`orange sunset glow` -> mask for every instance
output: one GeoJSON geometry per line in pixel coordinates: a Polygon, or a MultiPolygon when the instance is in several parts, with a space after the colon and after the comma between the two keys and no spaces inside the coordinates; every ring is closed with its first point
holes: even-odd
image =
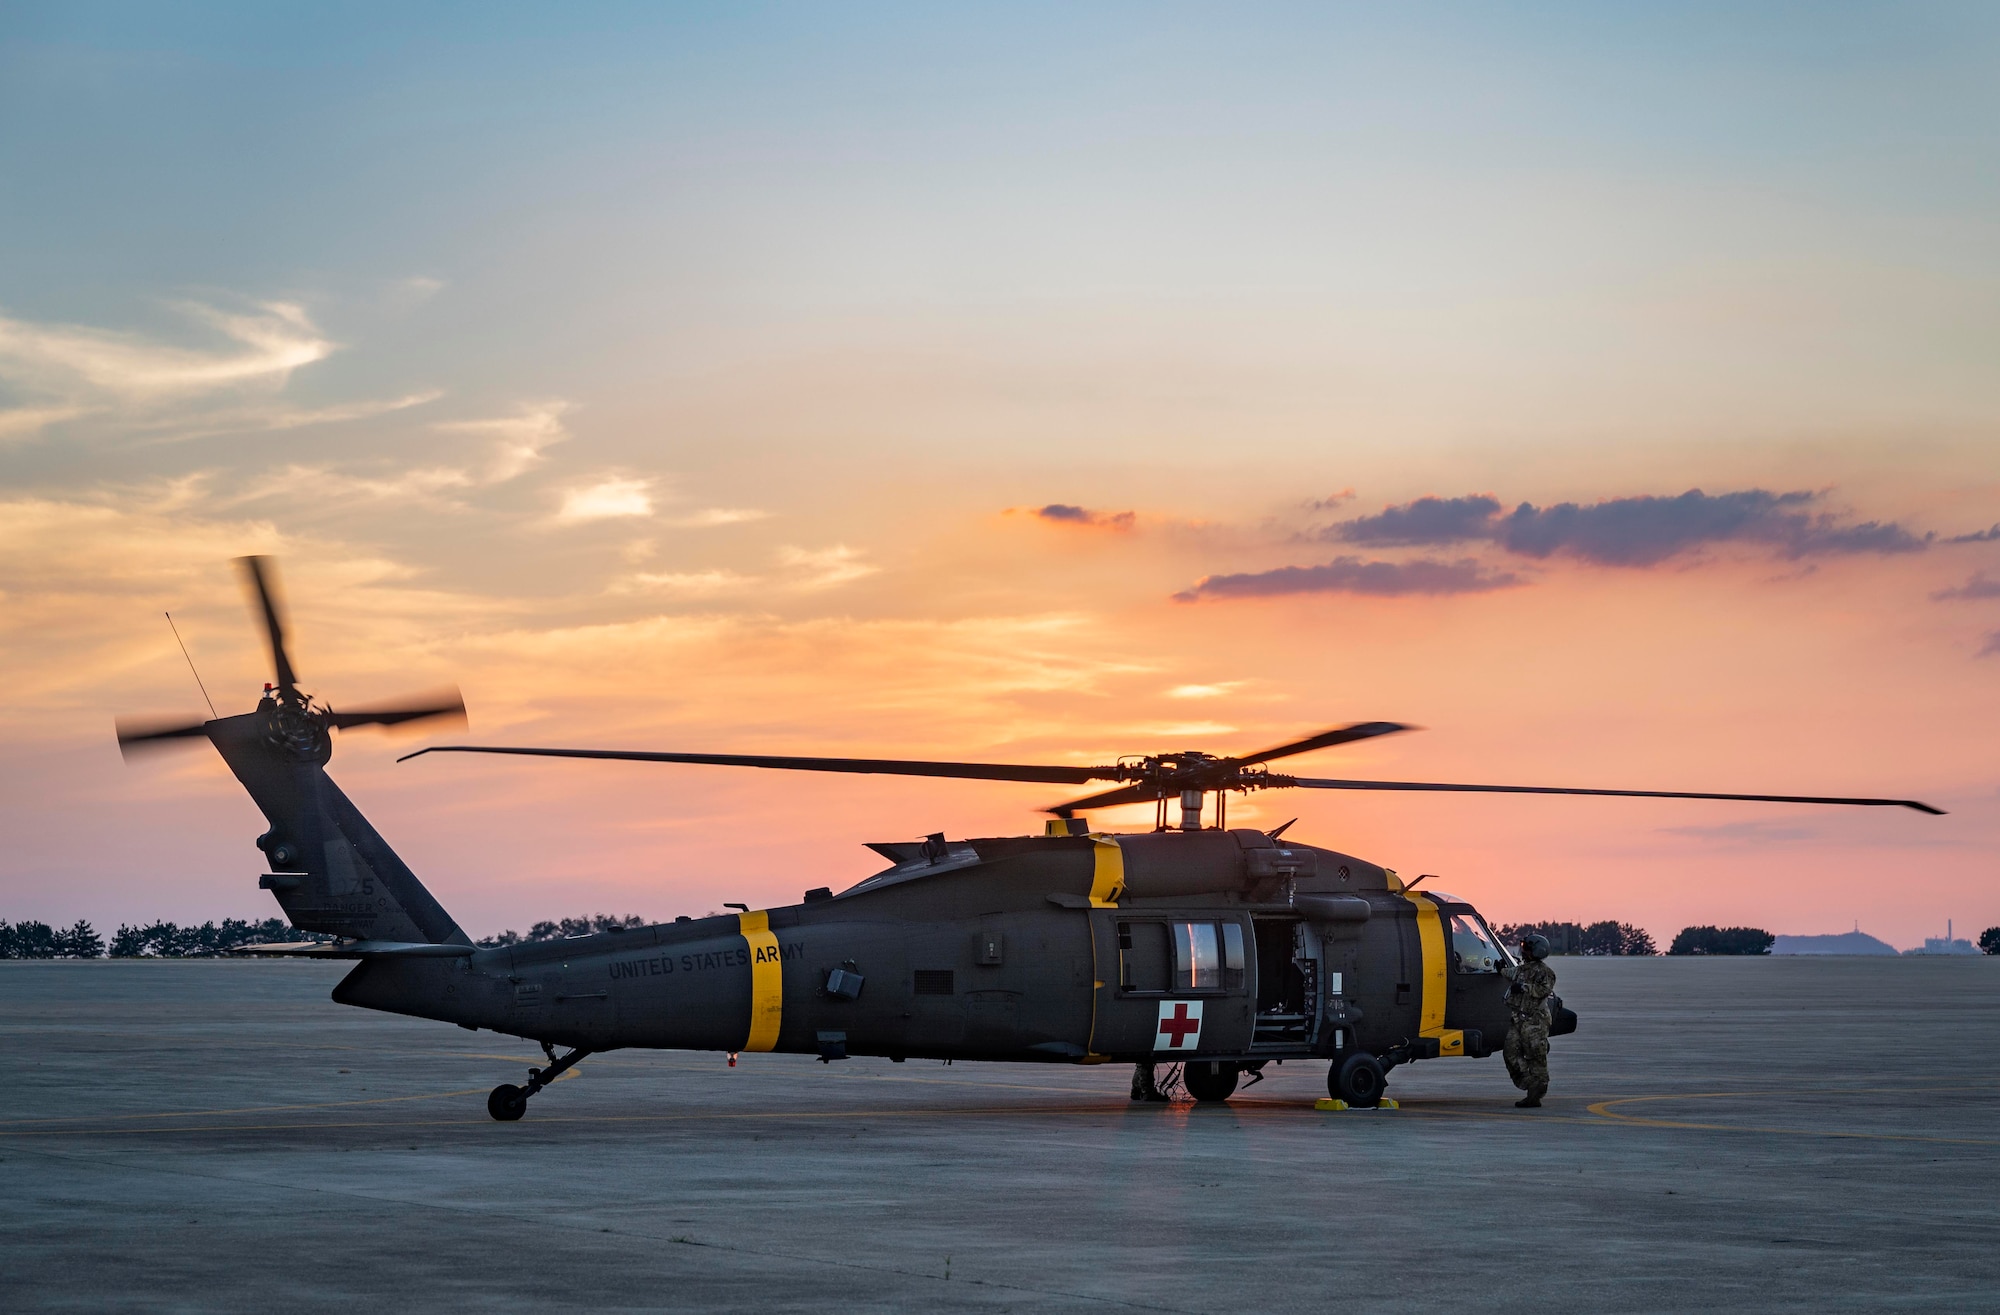
{"type": "MultiPolygon", "coordinates": [[[[1204,35],[1198,20],[1116,42],[1095,22],[1026,55],[1007,19],[937,16],[879,52],[860,23],[760,34],[747,16],[575,61],[517,31],[461,52],[414,18],[407,51],[280,69],[249,42],[216,67],[161,56],[104,79],[126,46],[171,47],[174,33],[88,34],[27,62],[39,90],[80,108],[47,142],[0,122],[33,201],[8,201],[0,323],[0,917],[121,922],[267,916],[255,809],[209,749],[120,760],[113,717],[208,715],[166,612],[221,714],[248,710],[270,671],[230,559],[278,559],[302,685],[336,707],[457,683],[468,729],[343,733],[329,770],[472,935],[592,910],[665,918],[847,885],[881,866],[863,841],[1036,833],[1064,787],[400,753],[438,742],[1090,764],[1153,751],[1242,752],[1355,720],[1400,720],[1422,729],[1295,760],[1298,775],[1919,798],[1947,815],[1741,803],[1288,791],[1232,798],[1228,816],[1423,874],[1500,920],[1621,918],[1665,941],[1691,922],[1872,933],[1900,946],[2000,922],[2000,388],[1994,196],[1979,182],[1995,115],[1944,34],[1918,39],[1892,81],[1857,86],[1839,51],[1807,43],[1777,75],[1611,25],[1548,47],[1519,31],[1429,49],[1418,17],[1377,15],[1204,35]]],[[[1092,815],[1108,830],[1149,828],[1150,805],[1092,815]]]]}

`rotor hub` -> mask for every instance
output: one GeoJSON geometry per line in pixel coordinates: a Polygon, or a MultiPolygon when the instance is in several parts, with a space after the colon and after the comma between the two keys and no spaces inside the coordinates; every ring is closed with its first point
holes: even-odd
{"type": "Polygon", "coordinates": [[[265,714],[265,741],[301,761],[325,764],[331,757],[331,738],[324,719],[303,699],[296,701],[266,697],[260,709],[265,714]]]}

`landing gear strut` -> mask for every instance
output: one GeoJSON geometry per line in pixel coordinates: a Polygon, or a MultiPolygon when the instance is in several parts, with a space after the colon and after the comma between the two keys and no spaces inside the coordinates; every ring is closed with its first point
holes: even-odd
{"type": "Polygon", "coordinates": [[[550,1063],[548,1068],[529,1068],[527,1085],[523,1087],[502,1083],[489,1094],[487,1105],[490,1116],[497,1121],[517,1121],[525,1115],[528,1099],[592,1052],[579,1047],[559,1059],[548,1042],[542,1042],[542,1048],[550,1063]]]}

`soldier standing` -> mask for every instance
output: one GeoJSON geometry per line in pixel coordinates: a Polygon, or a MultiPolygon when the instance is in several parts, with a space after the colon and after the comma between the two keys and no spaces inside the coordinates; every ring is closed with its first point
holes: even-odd
{"type": "Polygon", "coordinates": [[[1504,1045],[1505,1062],[1513,1083],[1527,1094],[1516,1107],[1539,1108],[1549,1085],[1548,1058],[1550,1020],[1548,1002],[1555,985],[1555,973],[1546,962],[1550,947],[1546,938],[1536,933],[1522,939],[1520,965],[1505,964],[1500,971],[1512,980],[1505,997],[1512,1017],[1504,1045]]]}

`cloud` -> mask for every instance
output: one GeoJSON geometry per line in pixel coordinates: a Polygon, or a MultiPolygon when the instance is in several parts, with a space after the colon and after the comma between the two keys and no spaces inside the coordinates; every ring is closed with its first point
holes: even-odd
{"type": "Polygon", "coordinates": [[[390,285],[384,298],[384,305],[394,313],[407,313],[426,303],[436,296],[446,286],[442,280],[431,276],[417,275],[396,280],[390,285]]]}
{"type": "Polygon", "coordinates": [[[1400,506],[1390,506],[1378,515],[1355,518],[1333,527],[1327,537],[1353,543],[1383,546],[1436,545],[1491,537],[1493,520],[1501,510],[1501,502],[1490,494],[1448,499],[1428,496],[1400,506]]]}
{"type": "Polygon", "coordinates": [[[464,469],[442,466],[412,468],[378,476],[356,475],[329,467],[291,464],[253,479],[235,493],[212,497],[209,504],[217,510],[230,510],[265,500],[308,501],[317,504],[339,501],[388,502],[436,502],[449,492],[473,488],[477,481],[464,469]]]}
{"type": "Polygon", "coordinates": [[[1493,542],[1513,554],[1543,559],[1560,554],[1599,565],[1646,567],[1718,543],[1752,543],[1776,548],[1790,558],[1852,553],[1890,554],[1922,551],[1936,536],[1918,536],[1895,522],[1848,523],[1837,513],[1813,510],[1822,495],[1803,491],[1779,493],[1755,489],[1712,495],[1693,489],[1676,496],[1641,496],[1607,499],[1587,506],[1569,501],[1540,508],[1525,501],[1507,513],[1497,498],[1483,494],[1454,498],[1427,497],[1327,527],[1322,538],[1381,546],[1440,545],[1478,540],[1493,542]]]}
{"type": "Polygon", "coordinates": [[[566,440],[570,436],[561,419],[570,405],[562,400],[523,404],[515,415],[477,420],[442,422],[432,427],[439,431],[490,436],[495,446],[482,482],[503,483],[514,479],[545,459],[543,453],[549,447],[566,440]]]}
{"type": "Polygon", "coordinates": [[[273,430],[283,430],[371,418],[429,404],[444,396],[442,390],[431,389],[390,399],[370,400],[312,409],[283,410],[258,417],[256,427],[273,430]]]}
{"type": "Polygon", "coordinates": [[[776,551],[778,571],[767,574],[749,574],[726,568],[678,572],[636,572],[611,584],[612,593],[657,593],[685,599],[774,588],[806,592],[832,588],[879,572],[879,567],[861,560],[863,552],[840,544],[825,549],[807,549],[786,545],[776,551]]]}
{"type": "Polygon", "coordinates": [[[2000,541],[2000,522],[1987,529],[1956,536],[1943,540],[1948,544],[1956,544],[2000,541]]]}
{"type": "Polygon", "coordinates": [[[1757,820],[1748,820],[1709,825],[1691,825],[1655,828],[1661,834],[1680,836],[1725,846],[1751,848],[1784,843],[1821,842],[1834,838],[1835,828],[1822,822],[1757,820]]]}
{"type": "MultiPolygon", "coordinates": [[[[475,435],[492,443],[484,455],[472,453],[462,462],[439,461],[419,466],[399,467],[385,461],[363,464],[360,470],[325,464],[291,463],[244,479],[234,491],[213,493],[206,499],[212,508],[227,510],[272,499],[300,499],[316,505],[332,502],[421,502],[453,510],[464,510],[464,502],[448,495],[470,492],[508,482],[539,462],[541,449],[568,437],[559,418],[567,404],[554,402],[525,406],[514,416],[432,424],[433,431],[475,435]]],[[[267,429],[361,418],[428,403],[439,394],[425,392],[387,403],[367,402],[294,413],[293,420],[266,416],[267,429]]]]}
{"type": "Polygon", "coordinates": [[[710,508],[689,515],[667,519],[664,523],[673,528],[708,528],[754,521],[769,518],[772,514],[765,510],[741,508],[710,508]]]}
{"type": "Polygon", "coordinates": [[[1213,721],[1160,723],[1134,726],[1123,732],[1135,742],[1172,740],[1187,741],[1214,740],[1220,737],[1236,734],[1239,728],[1233,725],[1213,721]]]}
{"type": "Polygon", "coordinates": [[[833,587],[876,573],[880,568],[860,561],[863,552],[841,545],[835,545],[826,549],[809,550],[791,546],[781,547],[778,551],[779,562],[793,573],[788,582],[794,588],[812,590],[833,587]]]}
{"type": "Polygon", "coordinates": [[[678,597],[707,597],[748,588],[756,583],[756,579],[730,570],[712,570],[697,572],[638,573],[614,586],[614,592],[653,592],[678,597]]]}
{"type": "Polygon", "coordinates": [[[0,442],[30,437],[49,425],[75,418],[86,413],[84,408],[75,406],[49,406],[45,407],[25,407],[0,411],[0,442]]]}
{"type": "Polygon", "coordinates": [[[1191,602],[1204,598],[1264,597],[1312,593],[1342,593],[1383,597],[1418,595],[1436,596],[1487,592],[1519,585],[1522,579],[1511,573],[1490,571],[1471,558],[1450,562],[1428,559],[1400,562],[1341,557],[1325,564],[1307,567],[1289,566],[1258,573],[1207,576],[1191,588],[1173,596],[1176,601],[1191,602]]]}
{"type": "Polygon", "coordinates": [[[572,524],[606,519],[650,516],[654,510],[650,481],[626,478],[609,478],[594,484],[570,490],[565,494],[556,518],[561,523],[572,524]]]}
{"type": "Polygon", "coordinates": [[[1068,504],[1049,504],[1035,510],[1034,514],[1041,519],[1058,523],[1103,528],[1119,531],[1128,531],[1133,527],[1136,517],[1133,511],[1107,513],[1068,504]]]}
{"type": "Polygon", "coordinates": [[[175,308],[234,343],[234,350],[200,350],[164,344],[135,335],[72,325],[46,325],[0,316],[0,376],[28,388],[57,396],[75,397],[80,391],[132,400],[199,392],[252,383],[283,384],[294,370],[325,358],[336,346],[322,335],[301,305],[285,302],[265,302],[249,313],[231,312],[199,303],[183,303],[175,308]]]}
{"type": "Polygon", "coordinates": [[[275,432],[368,419],[429,404],[444,396],[443,390],[432,389],[388,399],[371,399],[316,408],[296,408],[270,403],[251,406],[201,410],[191,415],[184,413],[151,422],[136,422],[131,428],[153,430],[156,434],[146,445],[177,442],[240,432],[275,432]]]}
{"type": "Polygon", "coordinates": [[[303,408],[278,401],[294,370],[328,357],[336,348],[299,304],[259,302],[250,311],[233,311],[199,303],[178,303],[173,308],[226,345],[191,346],[140,335],[67,324],[40,324],[0,315],[0,379],[22,398],[22,405],[0,413],[0,442],[31,437],[60,422],[79,421],[75,437],[113,439],[130,448],[244,432],[271,432],[366,419],[436,401],[443,393],[431,388],[385,399],[360,400],[303,408]]]}
{"type": "Polygon", "coordinates": [[[1166,697],[1185,700],[1214,698],[1224,696],[1242,687],[1245,681],[1227,681],[1204,684],[1188,684],[1175,687],[1166,691],[1166,697]]]}
{"type": "Polygon", "coordinates": [[[1962,586],[1941,590],[1931,594],[1931,598],[1938,601],[1953,600],[1979,600],[2000,598],[2000,581],[1988,579],[1983,572],[1977,572],[1962,586]]]}
{"type": "Polygon", "coordinates": [[[1984,657],[2000,656],[2000,631],[1995,631],[1988,634],[1983,645],[1975,656],[1984,657]]]}

